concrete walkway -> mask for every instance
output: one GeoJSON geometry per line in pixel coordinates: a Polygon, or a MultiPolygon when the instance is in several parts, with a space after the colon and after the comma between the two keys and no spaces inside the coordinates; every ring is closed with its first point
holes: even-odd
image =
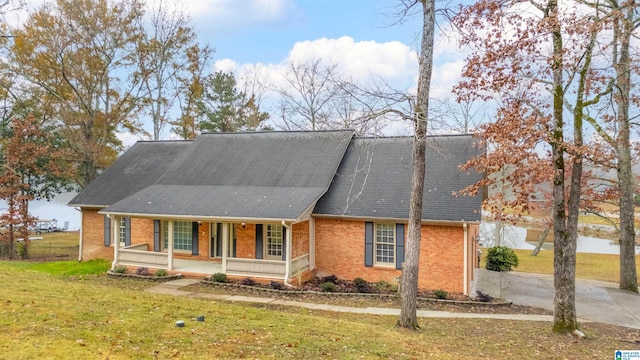
{"type": "MultiPolygon", "coordinates": [[[[617,284],[591,280],[576,279],[576,308],[578,319],[604,323],[638,329],[640,329],[640,295],[627,291],[619,290],[617,284]]],[[[477,289],[494,297],[511,300],[513,304],[536,307],[553,311],[553,276],[547,275],[511,272],[512,273],[502,273],[480,269],[476,269],[476,282],[472,288],[472,295],[477,289]]]]}
{"type": "MultiPolygon", "coordinates": [[[[311,303],[296,301],[282,300],[265,297],[259,297],[205,293],[185,291],[179,288],[200,282],[199,280],[191,279],[179,279],[160,284],[145,290],[153,293],[187,297],[236,302],[247,302],[296,307],[303,308],[336,312],[354,313],[380,315],[390,315],[397,316],[401,313],[399,309],[391,308],[384,308],[368,307],[364,308],[311,303]]],[[[437,311],[418,310],[417,315],[423,318],[465,318],[488,319],[520,320],[525,321],[553,321],[552,316],[544,315],[504,314],[460,313],[437,311]]]]}

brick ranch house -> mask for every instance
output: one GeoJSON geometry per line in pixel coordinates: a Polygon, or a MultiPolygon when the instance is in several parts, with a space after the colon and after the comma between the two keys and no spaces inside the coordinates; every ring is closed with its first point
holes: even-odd
{"type": "MultiPolygon", "coordinates": [[[[351,131],[322,131],[316,132],[203,133],[195,141],[140,141],[122,155],[68,204],[81,210],[80,260],[103,258],[113,260],[113,266],[148,267],[191,276],[206,276],[219,272],[235,277],[251,277],[297,283],[317,274],[349,279],[360,277],[368,281],[398,281],[403,261],[411,184],[412,137],[359,138],[351,131]]],[[[419,287],[468,293],[477,261],[477,242],[481,197],[455,196],[455,192],[479,180],[483,174],[460,172],[458,166],[479,153],[470,136],[437,136],[429,138],[423,211],[419,287]]]]}

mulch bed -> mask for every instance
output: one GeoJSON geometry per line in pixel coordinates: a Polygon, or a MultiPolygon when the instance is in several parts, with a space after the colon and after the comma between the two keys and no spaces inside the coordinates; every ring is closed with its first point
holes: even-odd
{"type": "MultiPolygon", "coordinates": [[[[281,283],[275,282],[268,284],[255,283],[247,279],[230,281],[226,283],[214,282],[208,279],[198,284],[189,286],[184,290],[199,292],[210,292],[226,294],[269,297],[278,299],[357,307],[379,307],[396,308],[400,307],[400,300],[395,286],[385,283],[371,283],[357,285],[351,281],[340,280],[330,277],[328,278],[314,278],[300,286],[292,288],[286,287],[281,283]],[[322,284],[328,281],[335,283],[335,292],[330,292],[323,291],[322,284]]],[[[532,314],[551,315],[552,312],[542,309],[524,306],[514,305],[501,299],[492,299],[488,301],[479,301],[466,295],[458,293],[447,293],[447,299],[437,299],[435,290],[418,290],[418,308],[424,310],[479,313],[532,314]]]]}

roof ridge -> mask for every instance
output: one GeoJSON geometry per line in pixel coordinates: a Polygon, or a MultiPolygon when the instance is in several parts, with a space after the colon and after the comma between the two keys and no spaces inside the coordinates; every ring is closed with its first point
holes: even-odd
{"type": "Polygon", "coordinates": [[[253,131],[231,132],[203,132],[199,135],[230,135],[253,134],[269,134],[274,133],[274,134],[297,133],[313,134],[316,133],[345,133],[350,132],[354,134],[355,130],[349,129],[339,129],[333,130],[281,130],[265,131],[267,130],[259,131],[253,131]]]}

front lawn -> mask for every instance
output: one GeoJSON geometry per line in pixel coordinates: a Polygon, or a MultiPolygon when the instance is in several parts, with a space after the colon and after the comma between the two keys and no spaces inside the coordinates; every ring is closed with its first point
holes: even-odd
{"type": "Polygon", "coordinates": [[[497,359],[557,359],[612,358],[615,349],[635,347],[632,342],[640,338],[640,331],[599,324],[584,324],[582,329],[589,337],[579,340],[571,337],[551,334],[551,323],[466,319],[421,319],[422,330],[416,332],[395,328],[396,317],[338,313],[256,304],[233,303],[146,293],[142,289],[156,284],[137,280],[122,281],[101,275],[86,275],[98,270],[74,271],[85,275],[56,275],[56,264],[45,269],[26,266],[17,262],[0,261],[1,304],[0,313],[0,359],[169,359],[255,358],[300,359],[497,359]],[[185,320],[185,328],[175,327],[176,320],[185,320]],[[205,322],[194,321],[197,315],[205,315],[205,322]]]}

